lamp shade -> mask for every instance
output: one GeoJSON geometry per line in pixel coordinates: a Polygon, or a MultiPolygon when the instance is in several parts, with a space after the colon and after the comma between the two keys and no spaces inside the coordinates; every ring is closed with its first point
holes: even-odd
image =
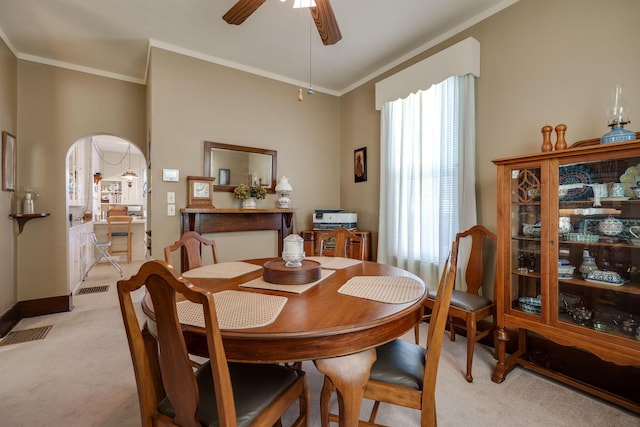
{"type": "Polygon", "coordinates": [[[279,181],[275,188],[275,191],[279,193],[284,192],[289,192],[293,191],[293,188],[289,182],[287,177],[286,176],[282,176],[279,181]]]}

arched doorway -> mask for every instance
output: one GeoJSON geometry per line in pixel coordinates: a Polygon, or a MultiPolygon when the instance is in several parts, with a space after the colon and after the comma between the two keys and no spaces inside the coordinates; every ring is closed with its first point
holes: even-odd
{"type": "Polygon", "coordinates": [[[95,253],[91,240],[91,233],[95,232],[99,239],[106,239],[106,216],[110,210],[118,210],[134,218],[133,259],[145,259],[147,255],[146,232],[147,196],[147,164],[143,153],[136,145],[125,139],[113,135],[97,134],[84,137],[73,143],[66,155],[66,203],[68,262],[68,278],[69,292],[73,293],[80,285],[87,269],[93,264],[95,253]]]}

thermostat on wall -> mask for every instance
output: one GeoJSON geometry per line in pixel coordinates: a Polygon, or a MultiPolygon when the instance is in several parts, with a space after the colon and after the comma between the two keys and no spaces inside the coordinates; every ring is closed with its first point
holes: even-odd
{"type": "Polygon", "coordinates": [[[179,170],[177,169],[163,169],[163,181],[172,182],[178,182],[179,180],[179,170]]]}

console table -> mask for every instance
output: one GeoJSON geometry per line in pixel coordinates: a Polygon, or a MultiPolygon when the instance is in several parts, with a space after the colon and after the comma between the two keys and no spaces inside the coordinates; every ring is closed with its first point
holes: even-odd
{"type": "Polygon", "coordinates": [[[211,209],[185,208],[180,210],[181,218],[181,235],[188,231],[194,231],[201,234],[206,233],[250,231],[273,230],[278,231],[278,254],[282,253],[284,236],[285,237],[293,232],[293,216],[295,209],[211,209]]]}

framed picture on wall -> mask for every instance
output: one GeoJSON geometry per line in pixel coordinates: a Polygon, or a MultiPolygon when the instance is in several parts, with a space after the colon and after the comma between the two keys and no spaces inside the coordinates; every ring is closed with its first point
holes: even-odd
{"type": "Polygon", "coordinates": [[[230,185],[230,169],[219,169],[218,185],[230,185]]]}
{"type": "Polygon", "coordinates": [[[363,182],[367,181],[367,167],[366,146],[358,149],[354,150],[354,176],[355,182],[363,182]]]}
{"type": "Polygon", "coordinates": [[[17,144],[15,136],[3,130],[2,135],[2,191],[15,191],[16,173],[17,149],[16,144],[17,144]]]}

